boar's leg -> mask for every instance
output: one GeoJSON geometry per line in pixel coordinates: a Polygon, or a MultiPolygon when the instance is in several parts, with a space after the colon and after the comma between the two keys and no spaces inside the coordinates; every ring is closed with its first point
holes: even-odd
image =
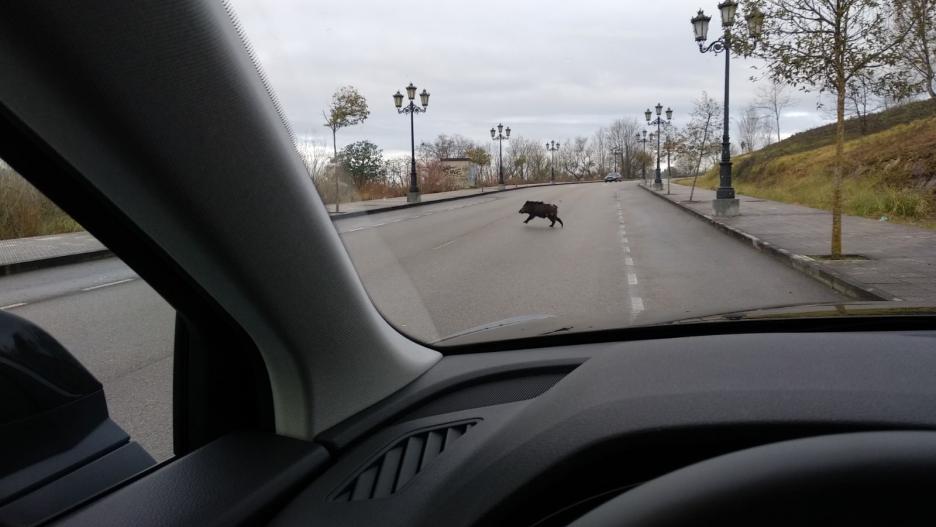
{"type": "Polygon", "coordinates": [[[533,214],[529,214],[528,218],[522,223],[526,223],[525,224],[532,220],[534,217],[534,215],[533,214]]]}

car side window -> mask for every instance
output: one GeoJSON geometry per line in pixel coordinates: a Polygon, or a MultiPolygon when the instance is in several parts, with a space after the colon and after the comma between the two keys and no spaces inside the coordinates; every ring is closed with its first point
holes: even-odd
{"type": "Polygon", "coordinates": [[[0,162],[0,310],[31,322],[49,334],[102,384],[110,418],[158,462],[172,457],[172,392],[174,309],[117,257],[5,163],[0,162]]]}

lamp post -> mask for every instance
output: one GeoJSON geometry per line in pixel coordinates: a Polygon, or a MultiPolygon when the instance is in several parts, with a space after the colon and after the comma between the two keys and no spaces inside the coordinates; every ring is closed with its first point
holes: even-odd
{"type": "Polygon", "coordinates": [[[498,184],[500,190],[504,190],[505,186],[502,159],[502,142],[505,140],[509,140],[509,136],[511,131],[510,127],[504,128],[503,124],[498,124],[496,131],[493,127],[490,131],[492,139],[498,141],[499,145],[499,180],[498,184]]]}
{"type": "Polygon", "coordinates": [[[395,106],[400,114],[409,114],[411,121],[411,160],[410,185],[407,197],[407,202],[417,202],[421,201],[421,195],[418,184],[415,157],[414,120],[415,114],[426,112],[430,95],[425,89],[419,94],[422,109],[414,103],[417,87],[411,83],[405,88],[409,102],[405,107],[403,104],[404,95],[397,91],[393,96],[395,106]]]}
{"type": "Polygon", "coordinates": [[[644,182],[647,183],[646,172],[646,163],[645,161],[647,137],[647,131],[643,129],[642,134],[637,132],[636,137],[636,141],[642,144],[641,169],[641,176],[644,182]]]}
{"type": "MultiPolygon", "coordinates": [[[[716,216],[733,216],[739,214],[739,202],[735,197],[735,192],[732,186],[729,129],[729,83],[730,53],[732,45],[731,29],[735,22],[736,13],[739,4],[734,0],[725,0],[717,5],[721,15],[723,35],[707,46],[703,45],[707,38],[708,27],[711,19],[700,9],[695,17],[691,19],[695,37],[701,53],[714,52],[716,55],[724,51],[725,55],[723,138],[719,177],[719,185],[713,205],[716,216]]],[[[763,25],[764,15],[755,7],[746,18],[748,34],[755,39],[760,36],[763,25]]]]}
{"type": "Polygon", "coordinates": [[[560,145],[555,141],[551,141],[546,143],[546,150],[550,152],[551,156],[550,166],[551,170],[551,183],[555,185],[555,152],[559,150],[560,145]]]}
{"type": "Polygon", "coordinates": [[[659,102],[655,107],[656,118],[651,120],[653,114],[649,108],[645,112],[645,117],[648,125],[657,125],[656,140],[657,144],[656,167],[655,176],[653,184],[654,190],[662,190],[661,169],[660,164],[661,160],[660,151],[661,126],[668,125],[671,120],[673,111],[670,107],[666,109],[666,122],[661,118],[663,107],[659,102]]]}

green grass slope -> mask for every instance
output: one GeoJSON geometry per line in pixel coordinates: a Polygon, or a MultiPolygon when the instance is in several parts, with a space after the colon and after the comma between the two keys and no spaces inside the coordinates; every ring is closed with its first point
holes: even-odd
{"type": "MultiPolygon", "coordinates": [[[[849,120],[845,149],[847,163],[843,191],[845,214],[877,218],[884,216],[891,220],[918,224],[932,228],[936,226],[936,101],[921,101],[869,116],[867,135],[861,135],[855,120],[849,120]]],[[[832,203],[832,174],[834,158],[834,126],[824,126],[801,133],[751,154],[735,158],[733,174],[735,189],[742,194],[829,210],[832,203]]],[[[717,187],[717,166],[700,179],[700,186],[711,189],[717,187]]]]}

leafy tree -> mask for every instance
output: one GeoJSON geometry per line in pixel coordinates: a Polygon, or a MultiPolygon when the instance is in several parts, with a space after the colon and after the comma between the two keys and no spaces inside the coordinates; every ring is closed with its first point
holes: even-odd
{"type": "MultiPolygon", "coordinates": [[[[340,88],[333,94],[331,102],[327,110],[322,112],[325,119],[324,125],[332,131],[333,137],[333,148],[336,164],[338,160],[338,154],[336,140],[336,134],[339,129],[355,125],[365,121],[370,113],[365,98],[352,86],[345,86],[340,88]]],[[[340,194],[339,189],[339,179],[336,174],[335,180],[336,194],[335,211],[339,211],[340,194]]]]}
{"type": "Polygon", "coordinates": [[[842,256],[842,185],[845,167],[844,148],[846,98],[849,82],[866,71],[895,64],[899,58],[902,35],[886,31],[889,20],[880,0],[763,0],[745,5],[749,11],[756,4],[765,15],[764,31],[757,48],[748,52],[765,59],[770,77],[802,89],[832,92],[836,98],[836,123],[835,162],[833,186],[831,253],[834,258],[842,256]]]}
{"type": "Polygon", "coordinates": [[[480,171],[478,175],[478,184],[483,188],[483,172],[486,167],[489,167],[492,159],[489,153],[484,148],[477,146],[472,146],[466,150],[465,155],[473,163],[479,167],[480,171]]]}
{"type": "Polygon", "coordinates": [[[349,175],[357,188],[362,188],[365,184],[383,179],[385,174],[384,170],[385,166],[381,149],[376,145],[366,140],[362,140],[346,145],[342,150],[339,157],[341,169],[349,175]]]}

